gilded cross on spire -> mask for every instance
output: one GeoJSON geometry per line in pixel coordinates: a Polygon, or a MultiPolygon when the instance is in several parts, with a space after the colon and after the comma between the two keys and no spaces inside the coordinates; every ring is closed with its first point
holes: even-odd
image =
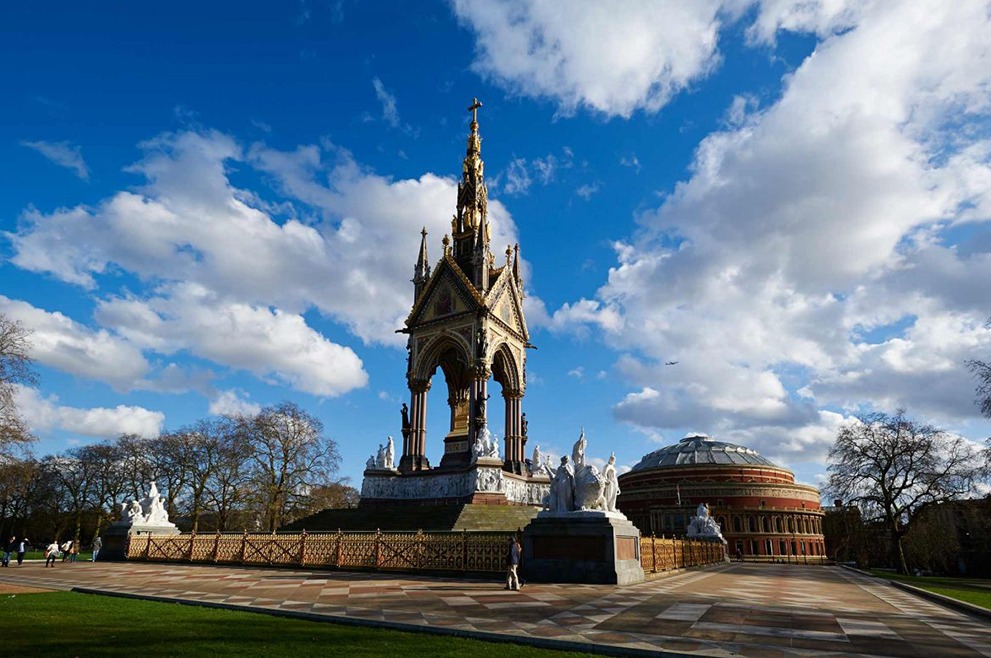
{"type": "Polygon", "coordinates": [[[475,97],[471,106],[469,106],[468,111],[472,112],[472,123],[477,123],[477,110],[482,107],[482,103],[475,97]]]}

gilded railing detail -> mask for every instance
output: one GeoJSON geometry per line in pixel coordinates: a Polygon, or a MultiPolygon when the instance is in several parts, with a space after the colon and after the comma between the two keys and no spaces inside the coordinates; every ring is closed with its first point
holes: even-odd
{"type": "Polygon", "coordinates": [[[650,537],[642,536],[640,540],[641,544],[641,562],[645,573],[656,573],[673,569],[712,564],[725,561],[725,550],[723,545],[717,542],[683,539],[650,537]]]}

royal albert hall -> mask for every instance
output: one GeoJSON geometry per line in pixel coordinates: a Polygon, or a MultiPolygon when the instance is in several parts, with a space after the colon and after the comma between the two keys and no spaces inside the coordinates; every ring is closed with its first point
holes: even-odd
{"type": "Polygon", "coordinates": [[[819,561],[825,557],[820,492],[813,486],[796,483],[792,472],[774,464],[753,449],[716,440],[708,436],[693,434],[676,443],[650,453],[628,472],[619,477],[621,493],[618,498],[618,508],[646,535],[683,536],[700,502],[708,504],[711,516],[719,524],[731,557],[763,561],[819,561]]]}

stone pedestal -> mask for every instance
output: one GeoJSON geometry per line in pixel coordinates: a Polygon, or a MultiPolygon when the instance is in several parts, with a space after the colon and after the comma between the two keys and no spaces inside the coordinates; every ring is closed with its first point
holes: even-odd
{"type": "Polygon", "coordinates": [[[102,534],[103,545],[97,556],[97,561],[122,561],[126,559],[126,546],[129,537],[138,538],[143,538],[150,534],[155,535],[170,535],[181,534],[175,524],[159,525],[152,525],[121,523],[115,523],[107,528],[102,534]]]}
{"type": "Polygon", "coordinates": [[[536,582],[612,584],[628,585],[644,581],[645,577],[640,560],[640,534],[638,529],[621,514],[612,512],[595,512],[540,513],[524,530],[523,546],[524,550],[523,568],[526,579],[536,582]]]}

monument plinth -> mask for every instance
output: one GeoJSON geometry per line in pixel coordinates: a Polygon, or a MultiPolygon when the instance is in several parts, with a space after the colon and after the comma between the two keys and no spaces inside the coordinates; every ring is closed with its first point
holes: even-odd
{"type": "Polygon", "coordinates": [[[642,582],[645,578],[640,559],[640,534],[638,529],[621,514],[605,512],[579,512],[564,514],[540,514],[524,529],[524,572],[527,579],[536,582],[611,584],[627,585],[642,582]]]}
{"type": "Polygon", "coordinates": [[[642,582],[645,578],[640,559],[640,532],[616,507],[619,490],[615,464],[615,455],[611,455],[602,473],[585,459],[586,440],[583,430],[573,449],[570,463],[567,456],[561,457],[561,464],[554,470],[546,469],[552,477],[547,499],[548,509],[540,513],[524,530],[524,573],[528,579],[538,582],[565,582],[627,585],[642,582]]]}

